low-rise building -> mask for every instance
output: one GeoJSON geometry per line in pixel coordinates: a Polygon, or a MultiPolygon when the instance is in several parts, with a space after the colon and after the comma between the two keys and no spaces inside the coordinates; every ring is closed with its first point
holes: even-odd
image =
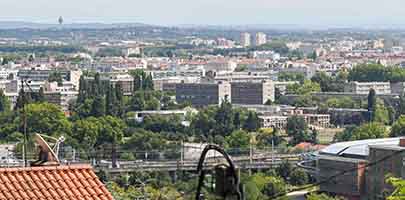
{"type": "Polygon", "coordinates": [[[377,95],[378,94],[391,94],[391,86],[389,82],[361,82],[353,81],[355,82],[350,82],[345,85],[344,91],[347,92],[358,94],[368,94],[370,90],[370,89],[374,89],[377,95]]]}
{"type": "Polygon", "coordinates": [[[277,115],[266,116],[262,115],[264,116],[259,116],[259,120],[262,128],[272,128],[281,129],[285,129],[287,125],[287,121],[288,117],[286,116],[275,116],[277,115]]]}
{"type": "Polygon", "coordinates": [[[391,91],[392,94],[396,94],[400,95],[404,93],[405,91],[405,82],[399,82],[395,83],[390,83],[390,87],[391,91]]]}
{"type": "Polygon", "coordinates": [[[405,159],[405,138],[384,138],[382,139],[372,139],[335,143],[319,151],[319,155],[316,158],[316,168],[315,170],[318,174],[318,178],[320,183],[320,191],[342,196],[350,200],[380,200],[385,199],[393,190],[392,186],[385,182],[387,175],[391,175],[400,178],[405,178],[405,172],[403,168],[403,163],[405,159]]]}

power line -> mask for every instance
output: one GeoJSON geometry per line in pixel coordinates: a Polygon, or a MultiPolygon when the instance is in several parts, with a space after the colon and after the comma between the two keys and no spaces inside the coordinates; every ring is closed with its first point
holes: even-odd
{"type": "Polygon", "coordinates": [[[315,186],[318,186],[322,184],[327,183],[332,180],[347,173],[351,172],[356,171],[359,169],[363,169],[369,167],[374,166],[399,154],[400,154],[405,151],[405,150],[401,150],[393,153],[374,162],[366,164],[366,165],[360,167],[356,167],[343,171],[332,176],[323,181],[306,186],[291,190],[282,192],[269,197],[269,199],[272,199],[284,196],[288,194],[289,193],[303,190],[311,188],[315,186]]]}

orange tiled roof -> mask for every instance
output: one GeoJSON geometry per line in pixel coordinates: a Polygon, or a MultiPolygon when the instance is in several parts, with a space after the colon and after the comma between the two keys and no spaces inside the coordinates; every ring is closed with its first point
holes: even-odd
{"type": "Polygon", "coordinates": [[[112,196],[101,181],[97,178],[90,165],[72,165],[68,166],[31,167],[21,168],[0,168],[0,200],[23,199],[30,200],[41,199],[86,200],[113,200],[112,196]]]}

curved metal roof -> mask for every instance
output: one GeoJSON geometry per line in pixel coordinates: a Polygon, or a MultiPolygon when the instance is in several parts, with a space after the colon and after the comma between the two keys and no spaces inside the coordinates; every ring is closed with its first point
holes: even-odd
{"type": "Polygon", "coordinates": [[[332,144],[321,150],[320,149],[320,154],[324,154],[340,156],[345,155],[361,156],[366,157],[369,155],[369,145],[381,145],[394,146],[398,146],[400,138],[399,137],[397,138],[392,138],[374,139],[360,140],[356,141],[342,142],[332,144]]]}

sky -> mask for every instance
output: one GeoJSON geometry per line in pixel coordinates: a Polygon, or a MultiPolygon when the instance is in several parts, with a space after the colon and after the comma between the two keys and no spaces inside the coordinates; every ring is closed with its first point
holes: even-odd
{"type": "Polygon", "coordinates": [[[175,25],[188,24],[211,25],[235,25],[258,24],[284,24],[317,25],[338,25],[405,24],[405,0],[399,0],[62,0],[0,0],[0,21],[23,21],[49,23],[56,23],[58,16],[63,16],[66,23],[96,22],[104,23],[135,22],[159,25],[175,25]]]}

